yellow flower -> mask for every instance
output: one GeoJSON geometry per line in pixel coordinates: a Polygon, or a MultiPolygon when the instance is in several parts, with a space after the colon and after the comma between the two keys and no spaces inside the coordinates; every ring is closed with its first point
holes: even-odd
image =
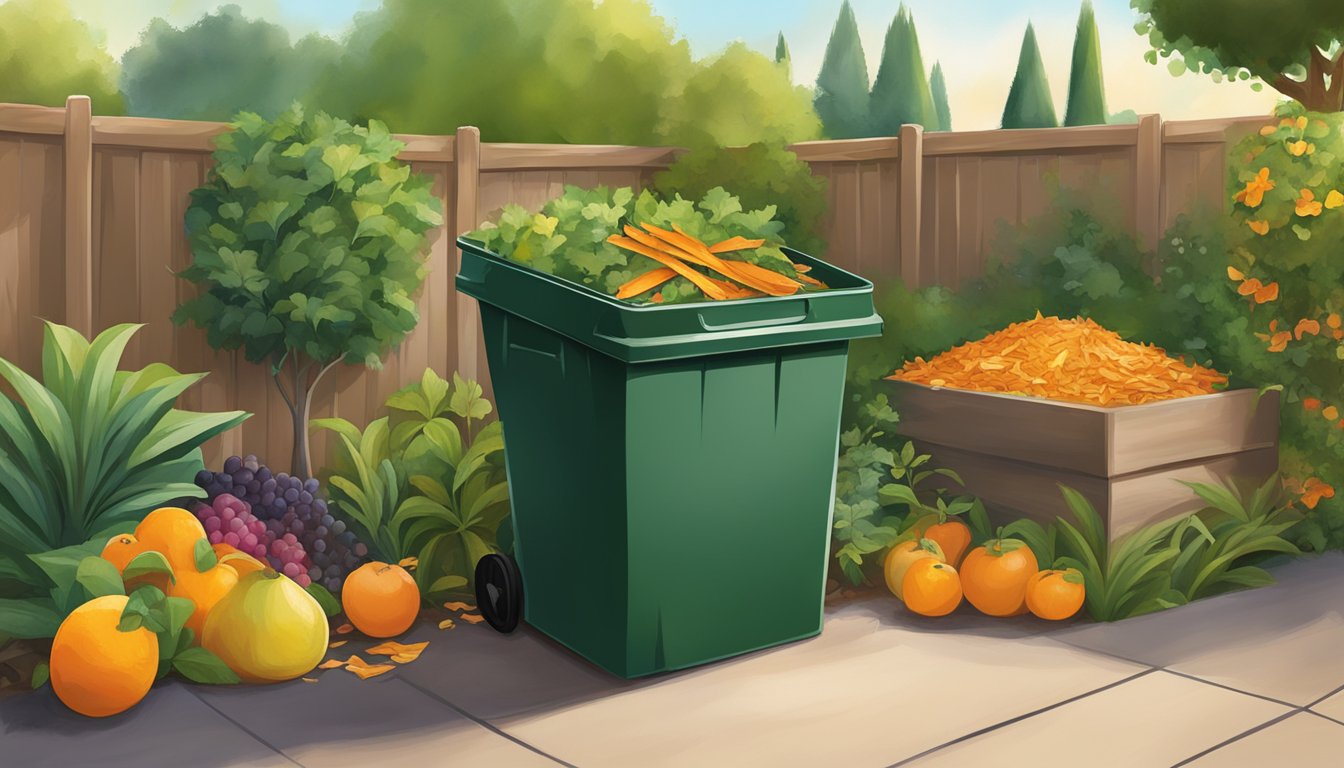
{"type": "Polygon", "coordinates": [[[1296,202],[1296,214],[1301,217],[1319,216],[1322,210],[1322,206],[1321,202],[1315,200],[1313,192],[1309,189],[1304,188],[1300,190],[1301,197],[1296,202]]]}
{"type": "Polygon", "coordinates": [[[1250,229],[1257,234],[1263,236],[1269,231],[1269,224],[1267,221],[1253,220],[1248,220],[1247,223],[1250,229]]]}
{"type": "Polygon", "coordinates": [[[1296,121],[1295,126],[1298,131],[1303,131],[1307,128],[1308,124],[1308,119],[1304,116],[1299,116],[1296,121]]]}
{"type": "Polygon", "coordinates": [[[1235,281],[1241,281],[1245,279],[1244,273],[1234,267],[1229,265],[1227,268],[1227,274],[1229,279],[1235,281]]]}
{"type": "Polygon", "coordinates": [[[1339,411],[1337,407],[1333,405],[1324,408],[1321,413],[1324,418],[1330,421],[1334,421],[1339,418],[1339,411]]]}
{"type": "Polygon", "coordinates": [[[1277,132],[1278,128],[1272,125],[1268,125],[1261,128],[1259,132],[1261,136],[1268,136],[1272,135],[1277,132]]]}
{"type": "Polygon", "coordinates": [[[1287,148],[1290,154],[1296,157],[1299,157],[1308,152],[1308,142],[1301,140],[1288,143],[1287,148]]]}
{"type": "Polygon", "coordinates": [[[1246,183],[1245,189],[1238,193],[1234,199],[1252,208],[1258,207],[1263,201],[1263,194],[1275,188],[1274,182],[1269,180],[1270,171],[1269,167],[1262,167],[1256,176],[1250,181],[1246,183]]]}
{"type": "Polygon", "coordinates": [[[1324,202],[1325,208],[1330,209],[1338,208],[1344,205],[1344,194],[1342,194],[1337,190],[1331,190],[1327,195],[1324,202]]]}

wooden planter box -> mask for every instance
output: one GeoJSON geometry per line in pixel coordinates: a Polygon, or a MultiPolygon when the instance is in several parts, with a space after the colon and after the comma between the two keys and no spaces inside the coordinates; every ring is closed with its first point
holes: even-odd
{"type": "Polygon", "coordinates": [[[1011,395],[975,392],[887,380],[891,399],[901,418],[895,431],[913,440],[921,451],[933,454],[933,463],[957,471],[965,482],[966,491],[982,499],[993,517],[1004,519],[1025,516],[1046,524],[1061,516],[1072,519],[1057,486],[1062,483],[1079,491],[1095,505],[1112,540],[1143,526],[1201,509],[1202,502],[1179,481],[1214,482],[1243,477],[1262,481],[1278,468],[1279,397],[1276,391],[1237,390],[1133,406],[1103,407],[1011,395]]]}

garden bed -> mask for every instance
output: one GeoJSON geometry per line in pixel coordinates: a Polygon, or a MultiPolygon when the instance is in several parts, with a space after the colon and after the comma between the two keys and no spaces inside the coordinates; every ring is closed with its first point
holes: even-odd
{"type": "Polygon", "coordinates": [[[1106,407],[1028,397],[935,387],[910,382],[885,380],[895,408],[902,415],[897,432],[914,440],[920,451],[934,454],[934,464],[956,471],[965,481],[965,491],[981,499],[991,514],[1008,520],[1024,516],[1045,524],[1068,512],[1057,485],[1063,484],[1081,492],[1098,510],[1111,540],[1142,527],[1199,510],[1203,502],[1179,481],[1204,483],[1244,477],[1261,482],[1278,468],[1279,393],[1243,389],[1130,406],[1106,407]]]}

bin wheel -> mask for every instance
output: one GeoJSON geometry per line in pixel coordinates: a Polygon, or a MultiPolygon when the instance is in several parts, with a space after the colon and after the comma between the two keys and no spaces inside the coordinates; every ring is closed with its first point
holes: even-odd
{"type": "Polygon", "coordinates": [[[484,618],[496,631],[507,634],[513,631],[518,626],[522,613],[523,592],[520,572],[513,558],[505,555],[492,553],[480,558],[475,569],[475,591],[478,605],[484,618]]]}

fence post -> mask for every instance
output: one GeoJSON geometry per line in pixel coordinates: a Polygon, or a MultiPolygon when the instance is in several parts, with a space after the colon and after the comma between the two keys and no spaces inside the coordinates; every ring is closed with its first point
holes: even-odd
{"type": "Polygon", "coordinates": [[[1139,118],[1136,142],[1135,214],[1135,231],[1140,244],[1150,251],[1155,251],[1162,233],[1161,215],[1163,147],[1161,116],[1156,114],[1147,114],[1139,118]]]}
{"type": "Polygon", "coordinates": [[[920,262],[922,209],[923,129],[921,125],[906,124],[901,126],[899,134],[900,198],[899,224],[900,240],[900,278],[910,287],[922,286],[919,267],[920,262]]]}
{"type": "Polygon", "coordinates": [[[67,98],[63,139],[65,252],[65,324],[89,337],[93,335],[92,190],[93,163],[92,159],[91,102],[89,96],[75,95],[67,98]]]}
{"type": "MultiPolygon", "coordinates": [[[[456,189],[455,194],[455,235],[461,235],[474,229],[480,224],[478,206],[480,175],[480,133],[477,127],[467,126],[457,128],[454,145],[456,189]]],[[[456,299],[457,370],[467,379],[479,381],[478,369],[480,328],[477,302],[472,298],[458,292],[456,299]]],[[[459,271],[461,255],[452,245],[454,274],[459,271]]]]}

